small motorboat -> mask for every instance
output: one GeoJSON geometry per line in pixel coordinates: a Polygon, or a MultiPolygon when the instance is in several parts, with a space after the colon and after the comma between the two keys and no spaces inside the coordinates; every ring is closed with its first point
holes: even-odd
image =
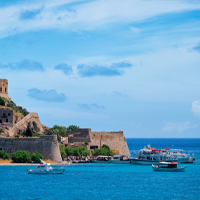
{"type": "Polygon", "coordinates": [[[129,164],[130,162],[129,158],[127,157],[129,156],[123,155],[114,155],[113,158],[111,158],[108,162],[108,163],[117,164],[129,164]]]}
{"type": "Polygon", "coordinates": [[[185,172],[185,168],[187,167],[183,166],[179,167],[177,165],[177,162],[161,162],[157,165],[153,165],[152,163],[152,167],[154,171],[170,172],[185,172]]]}
{"type": "Polygon", "coordinates": [[[35,169],[28,169],[28,172],[26,173],[31,174],[61,174],[66,170],[63,168],[56,169],[52,168],[52,167],[50,163],[45,163],[42,159],[41,162],[35,169]]]}

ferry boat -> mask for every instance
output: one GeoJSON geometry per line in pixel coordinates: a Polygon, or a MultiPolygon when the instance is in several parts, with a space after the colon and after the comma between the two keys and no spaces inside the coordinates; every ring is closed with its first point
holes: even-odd
{"type": "Polygon", "coordinates": [[[50,163],[45,163],[42,159],[41,162],[35,169],[28,169],[28,172],[26,173],[31,174],[61,174],[66,170],[63,168],[56,169],[52,168],[52,167],[50,163]]]}
{"type": "Polygon", "coordinates": [[[135,157],[133,157],[130,159],[132,164],[157,164],[161,161],[171,162],[172,161],[180,163],[192,163],[195,161],[194,154],[192,158],[190,155],[183,152],[183,150],[171,149],[170,148],[160,149],[151,148],[150,144],[149,146],[148,144],[147,147],[145,147],[135,154],[135,157]]]}
{"type": "Polygon", "coordinates": [[[169,149],[168,153],[173,157],[171,158],[177,159],[178,163],[193,163],[195,160],[194,154],[193,153],[191,157],[190,153],[183,153],[185,152],[181,149],[169,149]]]}
{"type": "Polygon", "coordinates": [[[185,168],[186,168],[185,166],[179,167],[176,165],[179,163],[175,162],[160,162],[159,165],[152,165],[152,167],[154,171],[169,172],[185,172],[185,168]]]}
{"type": "Polygon", "coordinates": [[[130,159],[132,164],[159,164],[159,162],[164,161],[168,162],[175,161],[176,163],[177,159],[171,157],[171,155],[166,152],[167,150],[164,151],[160,149],[151,148],[150,144],[149,146],[148,144],[147,147],[145,147],[135,154],[135,157],[131,157],[130,159]]]}

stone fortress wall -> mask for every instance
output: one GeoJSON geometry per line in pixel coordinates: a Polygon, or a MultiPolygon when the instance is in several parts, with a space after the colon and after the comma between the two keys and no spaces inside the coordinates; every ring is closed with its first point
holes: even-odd
{"type": "Polygon", "coordinates": [[[8,93],[8,80],[6,79],[0,79],[0,96],[2,97],[9,98],[8,93]]]}
{"type": "Polygon", "coordinates": [[[91,139],[90,146],[98,146],[99,149],[103,144],[105,144],[109,146],[111,150],[115,150],[119,151],[120,156],[121,155],[125,155],[130,156],[129,148],[128,147],[125,137],[122,130],[118,132],[114,131],[112,132],[90,132],[90,137],[91,139]]]}
{"type": "Polygon", "coordinates": [[[57,140],[57,136],[56,135],[50,136],[42,136],[41,134],[40,138],[0,138],[0,150],[4,150],[6,151],[12,156],[13,153],[19,150],[26,150],[30,152],[31,153],[39,152],[40,153],[44,156],[45,159],[49,159],[53,161],[60,162],[62,162],[62,158],[61,157],[59,148],[59,144],[57,140]]]}
{"type": "Polygon", "coordinates": [[[116,150],[118,151],[120,155],[126,155],[130,156],[130,154],[129,149],[124,136],[123,131],[115,132],[92,132],[90,128],[86,128],[88,129],[78,129],[73,132],[70,135],[69,133],[68,141],[66,142],[64,142],[64,144],[71,147],[76,146],[81,146],[85,143],[83,142],[87,142],[90,144],[88,145],[87,146],[88,150],[93,150],[97,148],[100,149],[103,144],[105,144],[109,146],[111,150],[116,150]],[[82,145],[80,144],[83,143],[82,145]]]}
{"type": "Polygon", "coordinates": [[[39,117],[37,113],[32,112],[30,113],[16,124],[9,132],[9,137],[13,137],[24,130],[25,130],[28,124],[28,122],[31,122],[31,124],[34,120],[37,124],[38,128],[40,128],[40,132],[43,132],[42,124],[41,123],[39,117]]]}

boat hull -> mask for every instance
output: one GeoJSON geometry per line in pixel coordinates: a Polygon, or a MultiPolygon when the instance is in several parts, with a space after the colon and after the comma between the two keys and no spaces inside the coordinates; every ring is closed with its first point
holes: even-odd
{"type": "Polygon", "coordinates": [[[34,170],[30,169],[29,169],[27,173],[30,174],[42,174],[40,175],[45,174],[61,174],[66,170],[64,169],[60,169],[46,170],[42,170],[44,171],[40,170],[36,170],[32,169],[34,170]]]}
{"type": "Polygon", "coordinates": [[[154,171],[165,172],[185,172],[185,167],[175,168],[163,168],[152,166],[152,167],[154,171]]]}

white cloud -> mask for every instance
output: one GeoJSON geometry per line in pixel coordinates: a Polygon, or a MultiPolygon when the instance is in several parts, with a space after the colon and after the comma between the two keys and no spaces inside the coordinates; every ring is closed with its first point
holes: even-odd
{"type": "MultiPolygon", "coordinates": [[[[24,32],[28,31],[46,29],[58,29],[73,30],[77,31],[81,30],[92,29],[111,23],[124,23],[135,22],[140,20],[144,20],[157,15],[171,13],[176,12],[180,12],[200,9],[200,4],[196,3],[194,4],[190,2],[172,1],[169,2],[165,1],[160,1],[153,5],[152,2],[134,1],[92,1],[81,3],[80,1],[76,5],[75,1],[63,0],[55,4],[51,1],[42,2],[36,3],[34,0],[33,3],[19,5],[0,8],[0,38],[15,34],[20,32],[24,32]],[[28,20],[20,20],[19,15],[21,11],[40,9],[42,5],[44,6],[41,12],[34,19],[28,20]],[[67,7],[67,3],[73,2],[73,5],[67,7]],[[63,5],[66,9],[58,9],[63,5]]],[[[133,29],[134,31],[137,29],[133,29]]]]}
{"type": "Polygon", "coordinates": [[[196,100],[198,101],[193,101],[192,103],[192,107],[191,111],[197,116],[200,116],[200,100],[196,100]]]}
{"type": "Polygon", "coordinates": [[[184,131],[190,128],[190,122],[188,121],[184,122],[180,122],[176,123],[170,122],[166,122],[164,128],[163,126],[162,131],[167,132],[175,131],[180,132],[184,131]]]}

